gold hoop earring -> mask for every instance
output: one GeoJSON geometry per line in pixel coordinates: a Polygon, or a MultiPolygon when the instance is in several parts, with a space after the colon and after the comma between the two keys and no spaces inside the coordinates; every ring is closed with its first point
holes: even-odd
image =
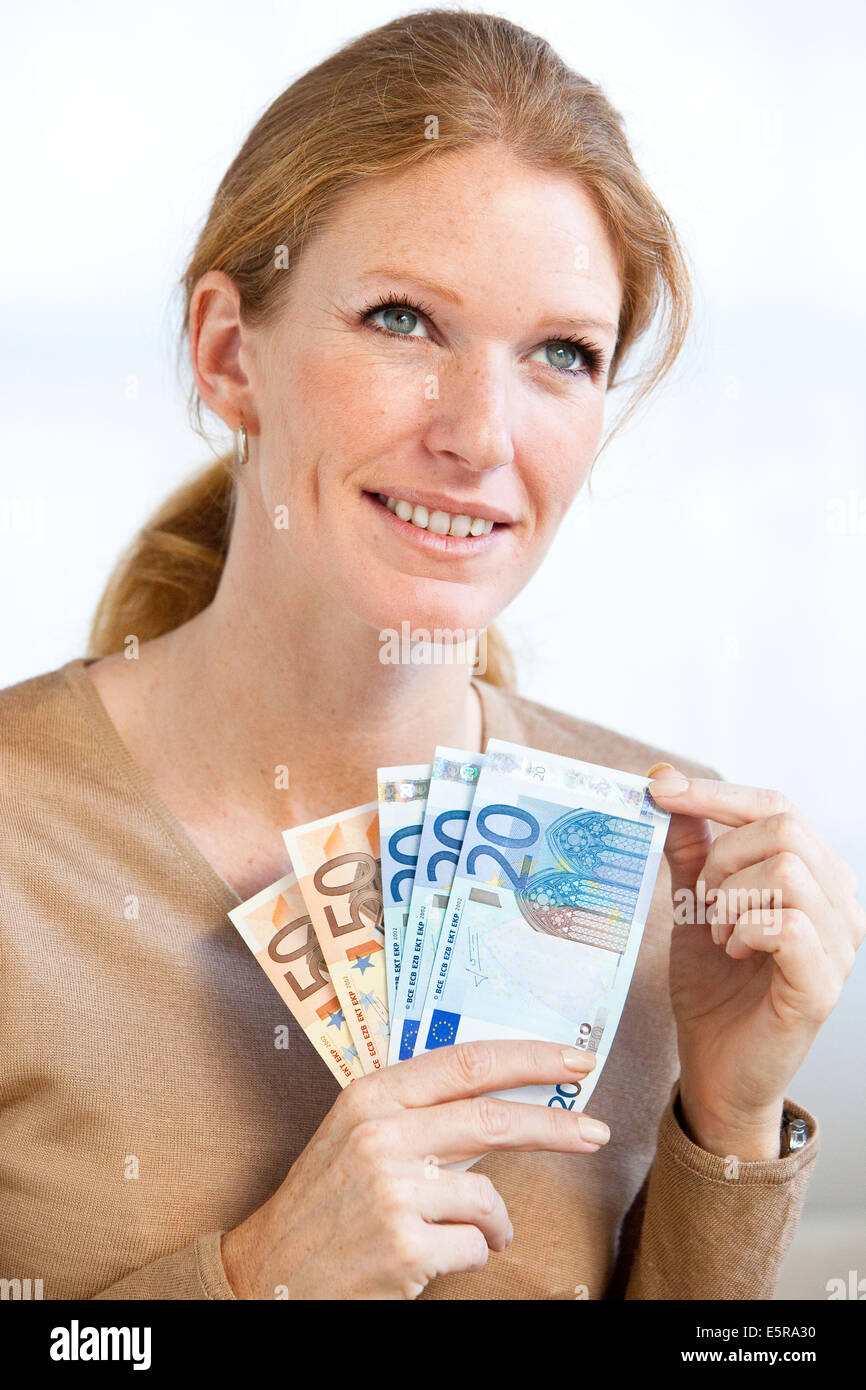
{"type": "Polygon", "coordinates": [[[242,466],[246,464],[249,456],[247,431],[242,421],[235,433],[235,457],[237,465],[242,466]]]}

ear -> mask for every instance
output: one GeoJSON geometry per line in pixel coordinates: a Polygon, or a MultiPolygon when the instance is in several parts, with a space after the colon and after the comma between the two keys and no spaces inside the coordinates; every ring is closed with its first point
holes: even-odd
{"type": "Polygon", "coordinates": [[[256,432],[258,427],[250,381],[244,364],[250,349],[249,331],[242,323],[239,291],[230,277],[221,271],[209,270],[197,282],[190,305],[189,336],[191,363],[198,392],[204,404],[234,431],[242,421],[250,432],[256,432]]]}

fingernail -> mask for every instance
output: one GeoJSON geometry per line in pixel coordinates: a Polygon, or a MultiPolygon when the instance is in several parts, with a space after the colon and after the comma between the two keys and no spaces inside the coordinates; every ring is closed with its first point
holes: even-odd
{"type": "Polygon", "coordinates": [[[646,774],[648,778],[653,778],[657,773],[663,769],[667,769],[674,772],[675,770],[672,764],[665,762],[660,762],[653,765],[646,774]]]}
{"type": "Polygon", "coordinates": [[[593,1117],[582,1115],[579,1118],[581,1135],[586,1141],[601,1144],[607,1143],[610,1138],[610,1130],[605,1123],[593,1117]]]}
{"type": "Polygon", "coordinates": [[[512,1243],[514,1236],[514,1230],[513,1226],[510,1222],[508,1232],[506,1239],[506,1245],[510,1245],[512,1243]]]}
{"type": "Polygon", "coordinates": [[[563,1064],[568,1070],[584,1072],[591,1070],[596,1066],[595,1054],[572,1047],[567,1047],[562,1050],[561,1055],[563,1064]]]}
{"type": "Polygon", "coordinates": [[[663,798],[680,794],[689,788],[689,780],[679,774],[669,777],[665,776],[657,779],[650,779],[649,789],[652,796],[656,798],[661,797],[663,798]]]}

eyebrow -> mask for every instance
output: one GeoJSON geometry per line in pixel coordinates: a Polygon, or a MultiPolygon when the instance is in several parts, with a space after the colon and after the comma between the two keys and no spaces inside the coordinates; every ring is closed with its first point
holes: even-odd
{"type": "Polygon", "coordinates": [[[420,278],[397,268],[385,266],[375,268],[364,273],[369,277],[378,276],[384,276],[413,283],[460,307],[463,305],[462,297],[456,292],[436,282],[420,278]]]}
{"type": "Polygon", "coordinates": [[[539,331],[548,326],[563,324],[580,328],[590,328],[602,331],[607,331],[616,336],[618,332],[618,326],[609,321],[591,318],[577,318],[564,316],[545,320],[539,327],[539,331]]]}
{"type": "MultiPolygon", "coordinates": [[[[414,284],[459,307],[463,307],[463,299],[457,292],[439,283],[416,276],[394,267],[380,266],[365,272],[367,277],[384,276],[414,284]]],[[[562,325],[606,331],[617,337],[618,326],[610,321],[602,319],[567,316],[546,318],[538,327],[538,332],[549,326],[562,325]]]]}

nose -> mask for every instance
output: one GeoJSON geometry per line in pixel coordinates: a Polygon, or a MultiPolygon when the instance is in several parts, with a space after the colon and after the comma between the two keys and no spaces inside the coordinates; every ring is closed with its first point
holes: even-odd
{"type": "Polygon", "coordinates": [[[492,350],[484,354],[477,354],[470,360],[454,360],[433,379],[429,414],[423,441],[431,453],[441,460],[479,474],[503,467],[514,460],[514,447],[506,364],[492,350]]]}

